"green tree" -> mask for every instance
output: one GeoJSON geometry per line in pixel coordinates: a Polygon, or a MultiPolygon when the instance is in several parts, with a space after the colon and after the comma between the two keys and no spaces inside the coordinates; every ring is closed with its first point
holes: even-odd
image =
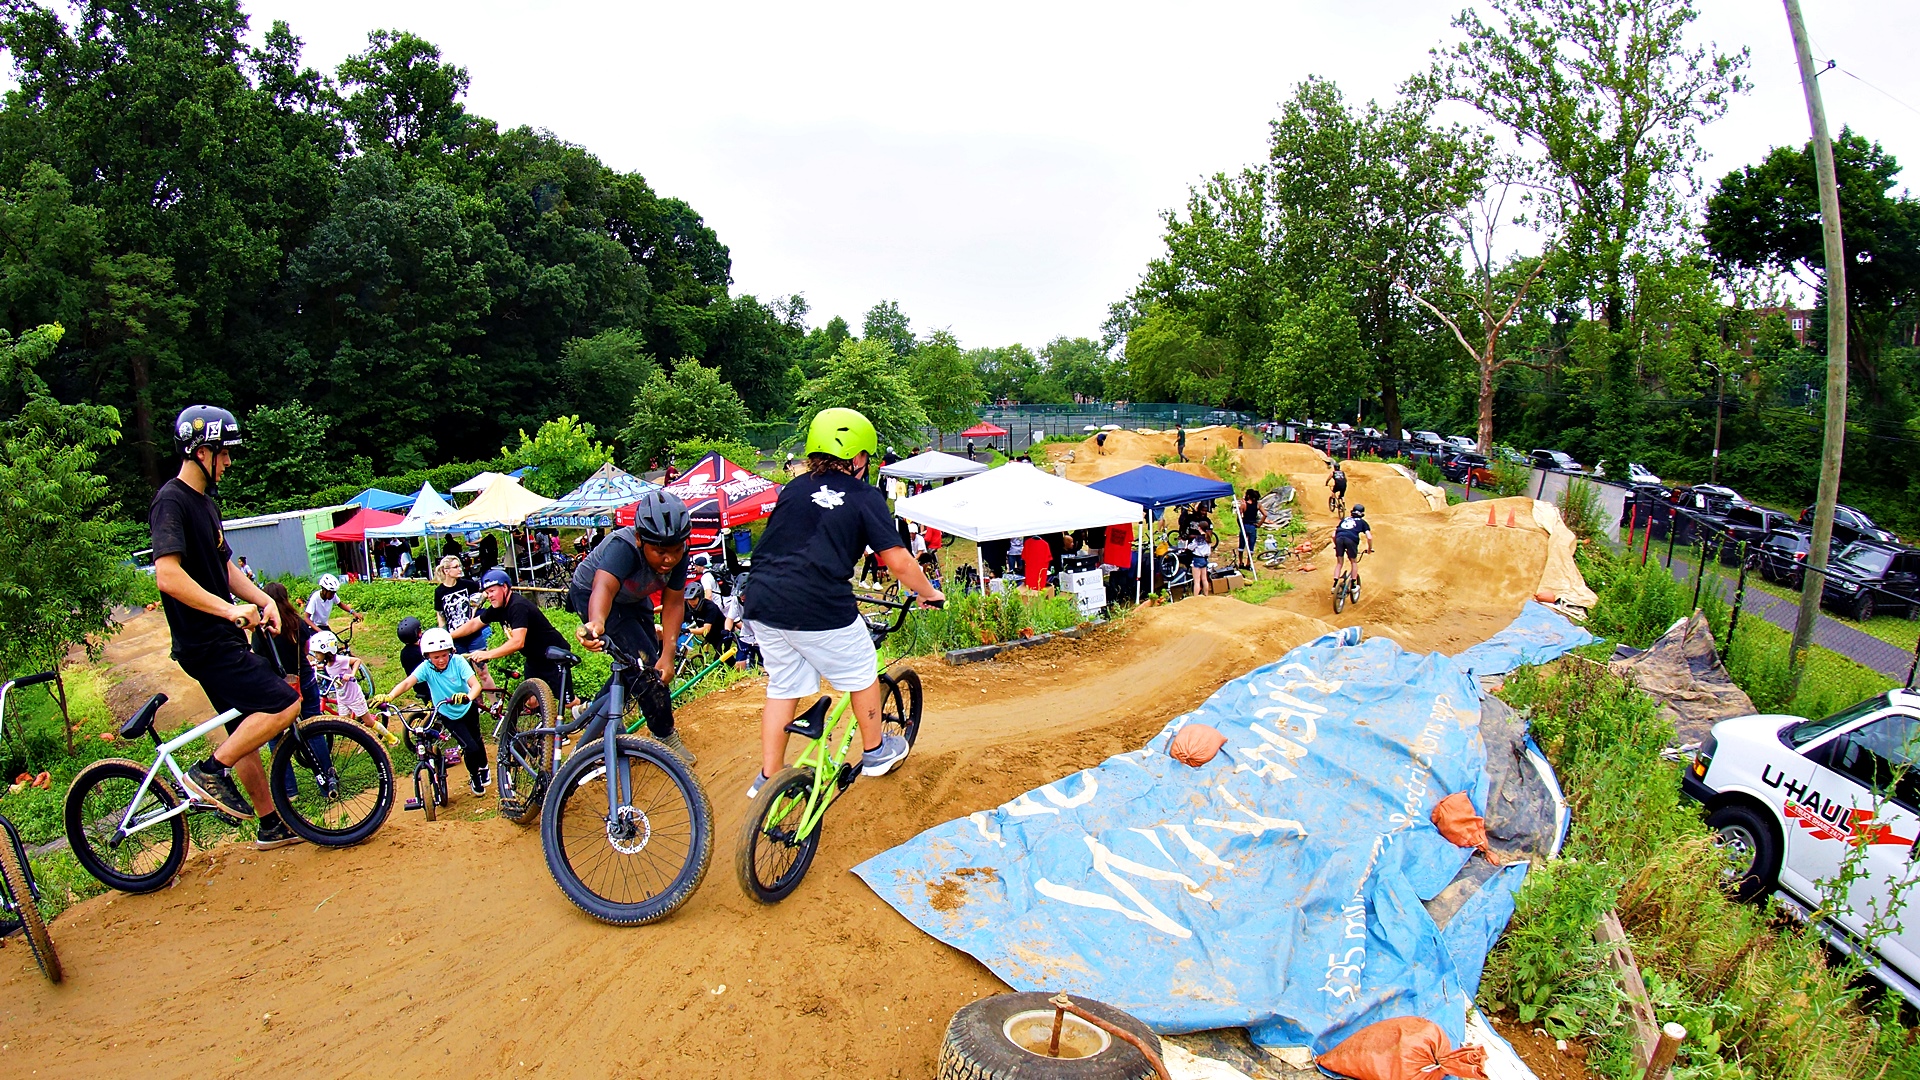
{"type": "Polygon", "coordinates": [[[692,358],[683,358],[674,365],[671,375],[656,371],[643,385],[631,404],[631,420],[621,432],[629,471],[640,472],[653,467],[676,444],[698,439],[743,441],[749,419],[745,404],[716,369],[707,367],[692,358]]]}
{"type": "Polygon", "coordinates": [[[900,310],[897,300],[887,300],[875,305],[865,315],[862,334],[865,339],[881,341],[888,345],[897,357],[905,358],[911,356],[917,347],[917,343],[911,330],[910,321],[900,310]]]}
{"type": "Polygon", "coordinates": [[[824,407],[849,407],[860,411],[873,423],[879,435],[881,447],[918,445],[929,422],[905,366],[884,341],[847,341],[829,361],[820,377],[809,381],[798,391],[799,417],[803,423],[824,407]]]}
{"type": "Polygon", "coordinates": [[[572,413],[598,430],[617,430],[627,420],[627,407],[642,386],[660,367],[648,353],[641,333],[629,327],[616,327],[585,338],[572,338],[563,344],[561,352],[561,378],[572,413]]]}
{"type": "Polygon", "coordinates": [[[711,345],[703,355],[705,362],[715,365],[739,394],[753,416],[764,418],[784,416],[803,377],[794,356],[800,344],[800,335],[780,307],[763,305],[753,295],[741,295],[727,303],[725,313],[719,316],[711,345]]]}
{"type": "Polygon", "coordinates": [[[914,386],[930,423],[941,433],[957,432],[972,425],[978,417],[976,405],[980,398],[980,386],[974,370],[951,332],[943,329],[933,332],[917,349],[910,366],[914,386]]]}
{"type": "Polygon", "coordinates": [[[1261,365],[1257,381],[1258,405],[1269,415],[1328,419],[1344,415],[1369,385],[1366,369],[1366,351],[1361,328],[1353,313],[1350,295],[1335,283],[1300,302],[1288,303],[1270,331],[1271,346],[1261,365]]]}
{"type": "Polygon", "coordinates": [[[1169,307],[1155,307],[1126,335],[1125,354],[1129,385],[1141,399],[1222,406],[1232,400],[1243,375],[1234,342],[1205,334],[1199,325],[1204,316],[1180,312],[1169,307]]]}
{"type": "Polygon", "coordinates": [[[1099,343],[1084,337],[1070,338],[1061,335],[1049,342],[1041,351],[1048,375],[1067,395],[1076,395],[1085,400],[1098,400],[1104,392],[1109,359],[1099,343]]]}
{"type": "Polygon", "coordinates": [[[221,485],[223,510],[260,512],[283,499],[328,487],[338,480],[328,460],[328,437],[331,420],[297,399],[284,406],[256,406],[245,415],[246,452],[221,485]]]}
{"type": "Polygon", "coordinates": [[[611,449],[595,440],[596,430],[592,424],[581,422],[577,416],[564,416],[545,422],[531,438],[521,429],[517,448],[501,448],[501,456],[517,467],[532,466],[534,471],[525,475],[524,486],[545,497],[555,498],[572,490],[613,459],[611,449]]]}
{"type": "Polygon", "coordinates": [[[99,450],[118,438],[120,418],[111,406],[61,404],[36,369],[49,362],[64,331],[56,324],[34,329],[16,340],[0,330],[0,416],[0,494],[8,508],[8,528],[0,531],[0,671],[10,678],[56,667],[74,645],[84,645],[94,659],[117,627],[111,615],[115,603],[127,593],[131,574],[109,513],[107,481],[95,471],[99,450]]]}

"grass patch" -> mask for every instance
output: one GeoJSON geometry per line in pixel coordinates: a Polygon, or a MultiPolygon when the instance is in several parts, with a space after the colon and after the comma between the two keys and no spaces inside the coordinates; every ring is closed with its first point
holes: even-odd
{"type": "Polygon", "coordinates": [[[1233,597],[1247,603],[1257,605],[1262,604],[1292,589],[1292,584],[1275,572],[1231,593],[1233,597]]]}
{"type": "Polygon", "coordinates": [[[901,630],[887,639],[884,654],[889,658],[925,655],[961,648],[1012,641],[1037,634],[1069,628],[1085,622],[1072,597],[1018,591],[1007,593],[949,595],[945,608],[912,611],[901,630]]]}

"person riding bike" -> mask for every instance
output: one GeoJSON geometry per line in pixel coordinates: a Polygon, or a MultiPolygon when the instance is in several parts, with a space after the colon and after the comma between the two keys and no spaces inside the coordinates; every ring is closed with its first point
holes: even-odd
{"type": "Polygon", "coordinates": [[[390,690],[374,699],[375,705],[385,705],[419,684],[425,685],[446,728],[462,749],[462,758],[469,772],[470,791],[476,796],[483,795],[490,779],[485,745],[480,733],[477,699],[481,688],[477,673],[465,657],[456,656],[453,637],[443,628],[425,629],[418,641],[426,660],[415,667],[390,690]]]}
{"type": "Polygon", "coordinates": [[[304,610],[305,619],[315,632],[331,632],[330,619],[335,606],[352,616],[352,621],[357,623],[363,620],[363,614],[354,609],[338,596],[341,583],[336,575],[329,573],[321,575],[317,583],[318,587],[310,596],[304,610]]]}
{"type": "Polygon", "coordinates": [[[834,689],[849,692],[863,740],[853,761],[867,777],[883,775],[905,758],[909,748],[902,737],[883,733],[877,658],[873,641],[855,603],[851,581],[856,560],[870,547],[894,578],[928,604],[944,600],[902,544],[881,491],[863,481],[879,443],[869,419],[851,408],[828,408],[812,419],[806,444],[808,473],[783,485],[762,537],[744,597],[745,613],[769,676],[762,726],[762,760],[759,775],[748,791],[749,799],[784,764],[787,731],[800,699],[817,693],[822,676],[834,689]]]}
{"type": "Polygon", "coordinates": [[[657,488],[644,493],[635,508],[634,524],[611,533],[582,560],[574,573],[568,599],[569,608],[583,619],[576,633],[584,647],[598,652],[604,648],[602,637],[610,637],[625,652],[643,659],[643,666],[628,671],[627,696],[639,705],[651,734],[691,765],[697,759],[674,727],[669,686],[674,674],[675,650],[685,613],[689,562],[686,551],[692,520],[685,503],[677,496],[657,488]],[[655,631],[651,595],[657,592],[661,595],[661,627],[655,631]]]}
{"type": "Polygon", "coordinates": [[[1336,576],[1348,573],[1357,573],[1357,559],[1361,539],[1365,537],[1366,553],[1372,554],[1374,550],[1370,526],[1365,519],[1365,509],[1363,505],[1355,505],[1347,518],[1343,519],[1335,529],[1333,546],[1336,558],[1336,576]]]}
{"type": "Polygon", "coordinates": [[[1344,502],[1348,487],[1348,479],[1338,460],[1334,459],[1329,462],[1331,470],[1324,484],[1331,487],[1330,506],[1335,499],[1344,502]]]}
{"type": "Polygon", "coordinates": [[[278,635],[282,619],[276,603],[237,566],[224,536],[216,484],[231,466],[233,450],[243,445],[240,424],[228,409],[196,404],[180,412],[174,426],[174,445],[180,468],[155,494],[150,510],[156,582],[173,642],[172,655],[185,673],[200,683],[215,710],[238,712],[238,719],[227,721],[228,735],[205,760],[187,768],[184,775],[189,792],[233,816],[250,819],[262,804],[256,846],[265,849],[300,841],[276,814],[258,750],[295,721],[302,697],[270,659],[250,650],[246,632],[258,624],[278,635]]]}

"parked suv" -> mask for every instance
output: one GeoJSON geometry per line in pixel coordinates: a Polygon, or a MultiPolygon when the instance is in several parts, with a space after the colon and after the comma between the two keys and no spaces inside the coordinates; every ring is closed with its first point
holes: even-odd
{"type": "Polygon", "coordinates": [[[1476,486],[1491,489],[1495,483],[1488,458],[1476,452],[1462,451],[1453,454],[1442,462],[1439,467],[1447,480],[1469,486],[1476,486]]]}
{"type": "Polygon", "coordinates": [[[1730,505],[1724,515],[1725,526],[1719,552],[1720,563],[1727,566],[1739,566],[1743,551],[1753,555],[1768,537],[1782,528],[1796,528],[1787,514],[1761,507],[1744,504],[1730,505]]]}
{"type": "MultiPolygon", "coordinates": [[[[1835,540],[1843,544],[1851,543],[1856,540],[1864,539],[1894,544],[1900,543],[1899,538],[1890,531],[1880,528],[1865,513],[1844,504],[1836,504],[1834,516],[1832,534],[1835,540]]],[[[1800,515],[1799,524],[1812,528],[1815,507],[1809,506],[1800,515]]]]}
{"type": "MultiPolygon", "coordinates": [[[[1811,549],[1811,531],[1795,525],[1781,528],[1767,537],[1754,556],[1757,568],[1765,580],[1797,590],[1804,584],[1805,562],[1811,549]]],[[[1829,542],[1829,564],[1837,546],[1829,542]]]]}
{"type": "Polygon", "coordinates": [[[1536,449],[1530,452],[1530,464],[1535,468],[1545,471],[1555,471],[1569,473],[1580,473],[1584,471],[1584,467],[1569,455],[1561,451],[1536,449]]]}
{"type": "Polygon", "coordinates": [[[1822,592],[1822,604],[1865,622],[1878,612],[1897,611],[1913,616],[1920,611],[1920,551],[1893,544],[1859,540],[1847,545],[1832,562],[1822,592]]]}
{"type": "MultiPolygon", "coordinates": [[[[1874,912],[1886,912],[1897,891],[1910,888],[1916,839],[1920,834],[1920,695],[1897,689],[1820,720],[1765,713],[1716,723],[1681,776],[1683,792],[1703,805],[1723,849],[1734,858],[1740,897],[1752,901],[1778,892],[1804,915],[1832,899],[1833,916],[1820,927],[1846,953],[1859,949],[1874,912]],[[1827,898],[1822,883],[1838,881],[1850,853],[1858,853],[1860,873],[1841,898],[1827,898]]],[[[1920,1005],[1920,920],[1909,916],[1868,944],[1869,972],[1915,1005],[1920,1005]]]]}

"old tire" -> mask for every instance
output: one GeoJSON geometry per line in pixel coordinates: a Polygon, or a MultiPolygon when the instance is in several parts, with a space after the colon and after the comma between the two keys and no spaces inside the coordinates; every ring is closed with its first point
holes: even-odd
{"type": "MultiPolygon", "coordinates": [[[[1091,1055],[1077,1058],[1051,1058],[1025,1049],[1013,1041],[1008,1031],[1024,1014],[1043,1014],[1043,1024],[1049,1028],[1054,1010],[1046,993],[1008,993],[970,1003],[959,1010],[950,1021],[938,1060],[936,1080],[1121,1080],[1138,1080],[1155,1076],[1153,1068],[1137,1050],[1122,1040],[1099,1032],[1100,1045],[1091,1055]]],[[[1136,1036],[1158,1052],[1159,1040],[1142,1022],[1115,1008],[1090,999],[1075,997],[1075,1005],[1136,1036]]],[[[1066,1022],[1079,1024],[1083,1032],[1092,1028],[1070,1015],[1066,1022]]]]}
{"type": "Polygon", "coordinates": [[[1716,833],[1716,846],[1729,855],[1729,866],[1726,872],[1728,884],[1736,898],[1743,902],[1757,901],[1772,893],[1776,886],[1781,862],[1782,843],[1773,822],[1752,807],[1738,803],[1717,809],[1706,817],[1706,825],[1716,833]]]}

